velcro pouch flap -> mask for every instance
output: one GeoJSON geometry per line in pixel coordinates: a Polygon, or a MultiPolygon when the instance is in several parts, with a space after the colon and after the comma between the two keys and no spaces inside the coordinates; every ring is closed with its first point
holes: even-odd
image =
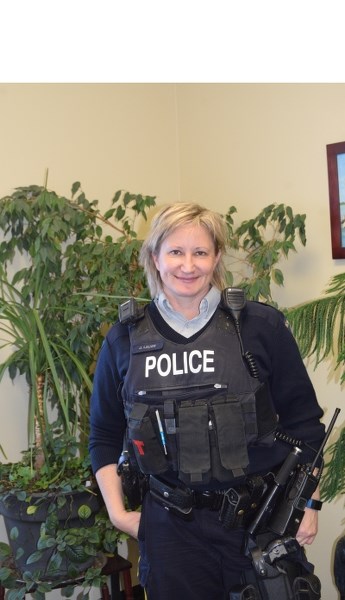
{"type": "Polygon", "coordinates": [[[238,469],[243,469],[248,466],[249,462],[242,412],[240,404],[236,399],[228,399],[221,402],[214,401],[212,406],[216,425],[219,452],[221,463],[225,469],[235,471],[238,469]]]}
{"type": "Polygon", "coordinates": [[[207,403],[196,403],[192,405],[182,404],[179,409],[179,437],[180,479],[186,482],[193,483],[205,482],[209,480],[211,465],[209,444],[208,423],[208,410],[207,403]]]}

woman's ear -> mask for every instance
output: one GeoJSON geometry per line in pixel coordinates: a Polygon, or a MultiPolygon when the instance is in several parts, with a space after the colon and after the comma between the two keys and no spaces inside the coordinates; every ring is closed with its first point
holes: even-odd
{"type": "Polygon", "coordinates": [[[160,270],[159,267],[159,262],[158,258],[157,253],[152,252],[151,254],[152,258],[153,261],[155,265],[157,270],[159,271],[160,270]]]}
{"type": "Polygon", "coordinates": [[[215,258],[215,267],[216,267],[218,263],[221,258],[221,251],[219,251],[215,258]]]}

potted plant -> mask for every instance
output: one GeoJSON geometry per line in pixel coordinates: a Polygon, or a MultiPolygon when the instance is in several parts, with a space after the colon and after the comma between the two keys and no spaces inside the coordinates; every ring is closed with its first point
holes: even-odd
{"type": "Polygon", "coordinates": [[[61,579],[74,579],[78,571],[92,564],[85,579],[87,585],[99,583],[102,565],[94,562],[102,554],[116,551],[118,535],[107,519],[98,494],[93,485],[87,451],[88,404],[92,385],[92,368],[102,337],[101,329],[116,318],[117,306],[116,297],[146,294],[143,274],[137,268],[139,245],[135,228],[135,219],[140,216],[146,219],[146,210],[155,203],[154,198],[120,191],[115,194],[111,207],[104,215],[97,209],[97,201],[89,202],[78,184],[73,184],[71,200],[38,186],[22,187],[0,200],[0,228],[3,234],[0,250],[0,323],[1,346],[10,352],[0,367],[0,381],[6,371],[14,381],[18,374],[25,376],[28,386],[28,448],[19,464],[0,464],[0,509],[6,520],[9,537],[14,547],[10,551],[6,544],[0,544],[0,579],[4,586],[13,588],[12,597],[22,597],[26,591],[36,590],[38,596],[52,587],[61,579]],[[29,534],[22,533],[18,526],[23,516],[29,524],[29,534]],[[24,266],[14,272],[13,263],[20,257],[24,260],[24,266]],[[28,550],[23,544],[31,540],[33,544],[28,550]],[[80,492],[83,496],[79,506],[76,499],[80,492]]]}
{"type": "MultiPolygon", "coordinates": [[[[141,241],[137,237],[136,218],[146,218],[147,210],[155,204],[155,198],[120,191],[115,194],[111,208],[103,214],[97,209],[97,201],[89,202],[77,182],[72,188],[72,199],[67,199],[41,186],[20,187],[0,201],[0,230],[4,233],[0,248],[0,327],[2,346],[9,349],[9,356],[0,366],[0,381],[6,371],[14,381],[18,375],[24,375],[28,384],[28,448],[19,464],[0,464],[0,502],[5,513],[16,499],[25,503],[22,510],[32,530],[45,505],[47,510],[34,541],[34,547],[28,552],[23,549],[16,522],[10,522],[8,533],[15,545],[11,552],[6,544],[0,544],[0,579],[6,587],[12,587],[11,600],[21,598],[25,592],[34,590],[38,597],[57,583],[60,567],[64,566],[69,577],[74,578],[79,564],[85,569],[86,558],[115,551],[119,534],[109,523],[90,482],[91,474],[86,448],[88,433],[88,405],[92,383],[92,370],[104,331],[116,318],[118,301],[129,296],[148,298],[145,280],[137,262],[141,241]],[[64,511],[74,505],[75,491],[83,492],[82,504],[74,513],[64,511]],[[25,258],[26,264],[14,272],[13,264],[18,256],[25,258]],[[42,568],[40,560],[47,559],[42,568]]],[[[274,303],[271,292],[271,281],[283,286],[284,277],[277,263],[295,248],[296,235],[305,245],[305,215],[293,215],[291,208],[281,204],[267,206],[255,218],[234,226],[236,208],[232,206],[225,217],[229,233],[229,285],[240,285],[246,288],[248,298],[264,300],[274,303]],[[235,260],[241,267],[236,274],[235,260]]],[[[95,564],[87,570],[86,586],[100,582],[101,565],[95,564]]]]}
{"type": "MultiPolygon", "coordinates": [[[[334,373],[339,373],[340,385],[344,385],[345,379],[345,273],[339,273],[332,278],[327,288],[324,296],[292,308],[287,311],[288,318],[295,336],[299,344],[302,356],[311,357],[314,361],[315,367],[328,358],[334,359],[334,373]]],[[[324,475],[321,482],[321,492],[323,500],[331,500],[345,492],[345,427],[343,427],[337,439],[328,449],[324,475]]]]}

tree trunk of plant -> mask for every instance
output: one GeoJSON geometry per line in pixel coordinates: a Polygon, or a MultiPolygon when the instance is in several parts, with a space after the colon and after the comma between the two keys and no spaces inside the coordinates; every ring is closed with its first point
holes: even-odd
{"type": "Polygon", "coordinates": [[[42,429],[44,421],[44,409],[43,405],[44,399],[44,393],[43,391],[45,378],[43,374],[39,374],[36,381],[37,397],[37,413],[35,417],[35,461],[34,466],[36,471],[39,471],[43,465],[45,461],[43,450],[43,433],[42,429]]]}

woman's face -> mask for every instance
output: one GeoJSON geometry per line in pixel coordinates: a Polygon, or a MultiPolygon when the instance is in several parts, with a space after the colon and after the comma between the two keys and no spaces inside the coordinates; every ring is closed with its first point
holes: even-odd
{"type": "Polygon", "coordinates": [[[205,227],[201,226],[188,225],[179,227],[168,236],[163,242],[158,253],[152,256],[162,281],[164,292],[172,305],[183,302],[187,299],[200,301],[209,291],[214,270],[220,258],[220,253],[216,254],[213,240],[205,227]]]}

